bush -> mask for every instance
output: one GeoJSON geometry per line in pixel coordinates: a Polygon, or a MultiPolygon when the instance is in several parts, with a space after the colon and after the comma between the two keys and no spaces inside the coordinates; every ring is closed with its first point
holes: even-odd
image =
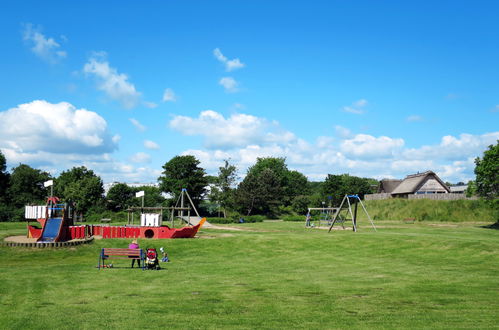
{"type": "Polygon", "coordinates": [[[236,223],[240,223],[240,219],[244,219],[244,223],[249,223],[262,222],[267,217],[260,215],[245,216],[237,215],[233,215],[233,216],[225,218],[217,217],[211,217],[207,218],[207,221],[211,223],[222,224],[236,223]]]}
{"type": "Polygon", "coordinates": [[[268,217],[266,217],[262,215],[252,215],[248,216],[236,215],[231,218],[235,221],[233,222],[239,223],[241,218],[243,219],[245,223],[253,223],[258,222],[262,222],[268,217]]]}
{"type": "Polygon", "coordinates": [[[220,209],[218,204],[209,202],[204,200],[199,204],[198,209],[199,213],[208,217],[218,218],[220,218],[216,216],[221,214],[220,209]]]}
{"type": "Polygon", "coordinates": [[[208,219],[206,220],[210,223],[220,224],[224,224],[235,223],[235,219],[233,218],[229,218],[215,217],[206,218],[208,219]]]}
{"type": "Polygon", "coordinates": [[[0,204],[0,222],[14,222],[23,221],[24,219],[24,207],[18,208],[16,208],[13,206],[5,204],[0,204]]]}

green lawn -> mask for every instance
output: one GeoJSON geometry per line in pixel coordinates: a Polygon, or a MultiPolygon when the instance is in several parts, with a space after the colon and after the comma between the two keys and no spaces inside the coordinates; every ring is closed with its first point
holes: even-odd
{"type": "MultiPolygon", "coordinates": [[[[373,232],[363,220],[359,232],[337,231],[328,234],[326,230],[304,228],[303,223],[277,222],[231,225],[244,230],[236,231],[203,229],[197,239],[160,240],[140,241],[141,246],[165,246],[172,260],[162,271],[144,271],[128,268],[128,261],[114,262],[119,268],[99,270],[95,268],[100,247],[125,247],[130,242],[120,239],[95,241],[91,244],[77,247],[56,249],[35,249],[0,247],[0,323],[3,328],[68,328],[212,328],[381,328],[498,328],[499,292],[499,230],[485,229],[474,223],[426,223],[378,222],[378,232],[373,232]]],[[[24,224],[0,223],[0,236],[25,233],[24,224]]]]}

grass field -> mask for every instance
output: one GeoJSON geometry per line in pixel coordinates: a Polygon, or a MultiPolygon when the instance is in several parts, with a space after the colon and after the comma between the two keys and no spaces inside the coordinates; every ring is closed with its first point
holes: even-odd
{"type": "MultiPolygon", "coordinates": [[[[276,222],[230,225],[241,230],[203,229],[197,239],[157,240],[141,241],[141,246],[164,246],[172,259],[161,271],[144,271],[129,268],[129,261],[116,261],[114,269],[96,270],[99,249],[103,247],[127,247],[128,240],[98,240],[89,245],[59,249],[35,249],[0,247],[0,325],[8,329],[45,328],[57,329],[92,328],[261,328],[265,329],[290,328],[498,328],[499,292],[499,230],[483,229],[479,223],[422,223],[408,224],[392,221],[378,222],[378,233],[362,225],[359,232],[339,231],[328,234],[326,230],[304,228],[302,223],[276,222]]],[[[0,236],[25,234],[24,224],[0,223],[0,236]]]]}

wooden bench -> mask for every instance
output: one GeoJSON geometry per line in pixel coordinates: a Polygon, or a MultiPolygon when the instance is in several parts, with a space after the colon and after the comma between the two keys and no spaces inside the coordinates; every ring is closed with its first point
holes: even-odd
{"type": "Polygon", "coordinates": [[[141,249],[116,248],[102,248],[99,257],[99,261],[98,268],[106,268],[105,260],[112,259],[116,259],[139,260],[139,263],[142,263],[141,267],[144,271],[145,267],[145,252],[141,249]]]}
{"type": "Polygon", "coordinates": [[[403,221],[406,223],[415,223],[416,219],[414,218],[405,218],[403,221]]]}

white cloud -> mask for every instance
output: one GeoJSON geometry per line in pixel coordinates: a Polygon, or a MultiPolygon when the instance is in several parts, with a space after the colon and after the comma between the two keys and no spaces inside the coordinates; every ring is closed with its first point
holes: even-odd
{"type": "Polygon", "coordinates": [[[331,137],[325,136],[321,136],[316,139],[316,145],[320,148],[326,148],[330,146],[334,143],[335,139],[331,137]]]}
{"type": "Polygon", "coordinates": [[[56,153],[85,153],[92,154],[106,152],[116,149],[114,138],[108,133],[106,121],[96,113],[85,109],[79,109],[66,102],[53,104],[43,100],[37,100],[16,107],[0,113],[0,141],[1,147],[24,152],[33,153],[41,151],[56,153]]]}
{"type": "Polygon", "coordinates": [[[153,102],[148,101],[144,101],[141,103],[144,103],[142,104],[148,108],[153,109],[157,107],[159,105],[153,102]]]}
{"type": "Polygon", "coordinates": [[[189,149],[183,153],[195,155],[201,162],[201,166],[214,175],[223,164],[223,160],[230,158],[238,167],[241,174],[260,157],[285,157],[289,168],[298,170],[310,178],[323,180],[328,173],[335,174],[348,173],[352,175],[381,179],[386,177],[395,178],[402,178],[409,174],[429,170],[433,170],[444,179],[452,182],[467,181],[473,178],[474,158],[483,154],[489,144],[494,144],[499,137],[499,132],[478,135],[462,134],[458,137],[444,136],[440,144],[425,146],[416,149],[406,148],[404,139],[385,136],[374,136],[366,134],[353,134],[348,128],[335,126],[336,136],[319,136],[314,143],[309,143],[297,137],[291,132],[284,130],[277,122],[246,114],[236,114],[226,117],[212,110],[200,112],[199,117],[175,116],[170,122],[170,127],[186,135],[202,135],[206,149],[189,149]]]}
{"type": "Polygon", "coordinates": [[[411,115],[406,118],[406,120],[409,122],[416,122],[423,121],[423,117],[422,117],[418,115],[411,115]]]}
{"type": "Polygon", "coordinates": [[[139,102],[141,95],[141,93],[137,91],[134,85],[128,81],[128,76],[122,73],[118,73],[117,69],[110,66],[103,53],[95,53],[84,66],[83,71],[85,74],[94,76],[98,82],[98,89],[106,93],[106,95],[112,99],[120,102],[125,108],[129,109],[135,107],[139,102]]]}
{"type": "Polygon", "coordinates": [[[351,136],[352,135],[351,131],[347,128],[340,126],[341,125],[336,125],[335,128],[336,135],[337,135],[342,138],[347,138],[351,136]]]}
{"type": "Polygon", "coordinates": [[[366,112],[365,107],[368,105],[368,101],[364,99],[361,99],[354,102],[353,102],[351,106],[344,106],[342,111],[355,114],[363,114],[366,112]]]}
{"type": "Polygon", "coordinates": [[[490,111],[495,112],[499,112],[499,105],[497,105],[490,111]]]}
{"type": "Polygon", "coordinates": [[[224,160],[230,158],[230,154],[222,151],[210,152],[203,150],[190,149],[181,153],[181,155],[191,155],[196,157],[200,162],[202,167],[211,170],[214,174],[218,168],[223,165],[224,160]]]}
{"type": "Polygon", "coordinates": [[[241,68],[242,68],[246,65],[244,63],[240,62],[240,61],[237,57],[236,59],[230,60],[226,62],[226,71],[230,72],[231,71],[241,68]]]}
{"type": "Polygon", "coordinates": [[[171,88],[166,88],[163,94],[163,102],[175,102],[176,100],[176,96],[174,92],[171,88]]]}
{"type": "Polygon", "coordinates": [[[185,116],[176,116],[169,122],[169,126],[185,135],[200,135],[206,138],[205,145],[210,149],[218,148],[225,149],[235,147],[239,147],[253,144],[289,141],[295,138],[292,133],[284,131],[277,125],[263,118],[259,118],[251,115],[241,114],[232,114],[230,117],[226,118],[221,114],[212,110],[207,110],[201,112],[198,118],[193,118],[185,116]]]}
{"type": "Polygon", "coordinates": [[[118,148],[119,135],[111,136],[108,130],[106,121],[96,113],[85,109],[79,109],[66,102],[54,104],[41,100],[37,100],[0,112],[0,148],[5,155],[10,166],[14,166],[20,163],[24,163],[54,171],[54,169],[66,169],[70,167],[83,165],[87,162],[107,162],[110,158],[109,154],[118,148]]]}
{"type": "Polygon", "coordinates": [[[396,173],[403,173],[410,174],[415,173],[419,171],[424,171],[427,169],[435,169],[435,163],[433,159],[421,160],[414,160],[394,159],[390,164],[389,169],[396,173]]]}
{"type": "Polygon", "coordinates": [[[161,174],[161,170],[142,165],[135,165],[118,161],[110,158],[105,161],[86,161],[83,165],[91,169],[102,178],[105,183],[110,182],[129,182],[152,183],[157,181],[157,179],[161,174]]]}
{"type": "Polygon", "coordinates": [[[238,91],[239,91],[238,86],[239,85],[237,81],[234,78],[230,77],[224,77],[220,79],[219,84],[223,86],[226,92],[230,93],[234,93],[238,91]]]}
{"type": "Polygon", "coordinates": [[[345,112],[356,114],[363,114],[364,112],[364,110],[354,108],[352,107],[347,106],[343,107],[343,109],[345,112]]]}
{"type": "Polygon", "coordinates": [[[142,152],[138,152],[131,157],[130,160],[135,163],[148,163],[151,161],[151,157],[149,154],[142,152]]]}
{"type": "Polygon", "coordinates": [[[394,139],[384,136],[379,137],[377,138],[370,135],[362,134],[357,134],[354,138],[345,140],[341,144],[341,151],[345,154],[357,158],[384,158],[392,156],[404,145],[404,139],[394,139]]]}
{"type": "Polygon", "coordinates": [[[234,103],[230,108],[231,111],[236,111],[234,112],[246,109],[246,106],[244,104],[238,103],[234,103]]]}
{"type": "Polygon", "coordinates": [[[245,67],[245,64],[241,62],[239,58],[237,58],[230,60],[225,56],[222,53],[219,48],[215,48],[213,52],[214,55],[217,60],[224,64],[227,72],[233,71],[241,68],[245,67]]]}
{"type": "Polygon", "coordinates": [[[156,150],[160,149],[160,146],[156,143],[152,141],[148,140],[145,140],[143,144],[145,148],[152,150],[156,150]]]}
{"type": "Polygon", "coordinates": [[[137,120],[133,118],[129,118],[129,121],[135,126],[137,130],[142,132],[146,130],[147,128],[143,125],[137,120]]]}
{"type": "Polygon", "coordinates": [[[60,50],[60,44],[56,42],[53,38],[47,37],[40,32],[34,28],[32,24],[29,23],[24,26],[23,39],[31,44],[32,46],[31,50],[39,57],[51,63],[55,63],[67,56],[66,51],[60,50]]]}
{"type": "Polygon", "coordinates": [[[440,144],[429,146],[423,146],[419,148],[405,149],[404,156],[409,159],[442,159],[454,161],[480,156],[487,147],[492,144],[495,144],[499,137],[499,132],[493,132],[480,135],[464,134],[460,134],[458,138],[450,135],[442,137],[440,144]]]}
{"type": "Polygon", "coordinates": [[[353,105],[357,107],[365,107],[368,103],[368,101],[364,99],[360,99],[360,100],[354,102],[353,105]]]}

